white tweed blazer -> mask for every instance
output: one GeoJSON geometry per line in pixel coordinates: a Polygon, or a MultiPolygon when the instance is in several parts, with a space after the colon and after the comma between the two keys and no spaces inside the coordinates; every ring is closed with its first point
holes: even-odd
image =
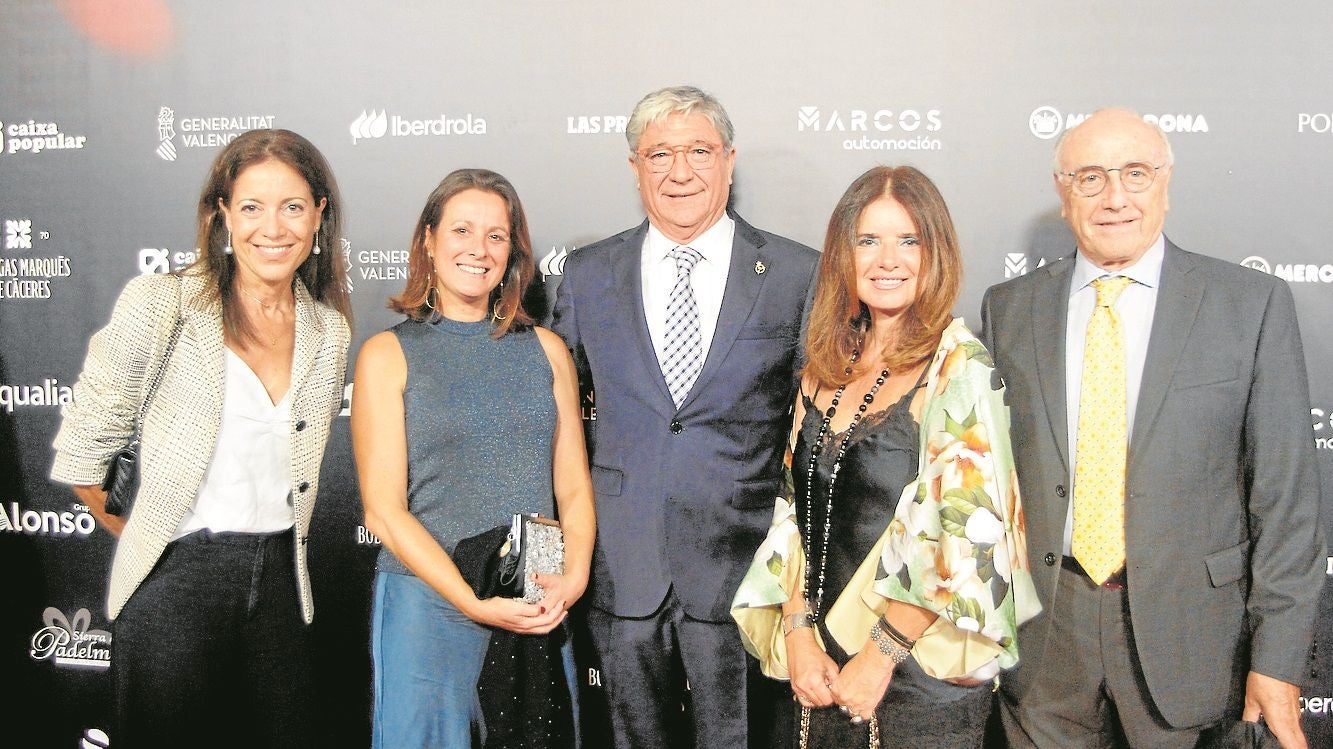
{"type": "MultiPolygon", "coordinates": [[[[116,547],[107,596],[107,614],[113,620],[154,565],[195,499],[212,459],[221,418],[225,368],[222,320],[216,304],[193,303],[207,287],[203,276],[187,272],[178,279],[175,275],[142,276],[128,282],[107,326],[92,336],[84,365],[54,443],[56,454],[50,478],[66,484],[101,484],[112,456],[130,436],[146,385],[164,352],[177,315],[178,284],[181,292],[184,327],[144,421],[140,457],[141,483],[130,517],[116,547]]],[[[296,327],[291,377],[290,486],[295,515],[295,559],[303,617],[308,624],[313,618],[313,604],[306,560],[308,534],[330,422],[340,409],[350,328],[341,314],[314,300],[299,279],[295,285],[296,327]]]]}

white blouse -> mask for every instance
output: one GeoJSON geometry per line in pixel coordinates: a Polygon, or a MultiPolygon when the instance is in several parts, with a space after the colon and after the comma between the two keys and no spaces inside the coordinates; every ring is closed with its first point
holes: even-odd
{"type": "Polygon", "coordinates": [[[215,450],[198,495],[173,536],[174,540],[201,529],[222,532],[272,533],[292,527],[295,519],[290,497],[290,389],[279,403],[273,404],[261,380],[237,354],[225,347],[225,388],[221,420],[215,450]]]}

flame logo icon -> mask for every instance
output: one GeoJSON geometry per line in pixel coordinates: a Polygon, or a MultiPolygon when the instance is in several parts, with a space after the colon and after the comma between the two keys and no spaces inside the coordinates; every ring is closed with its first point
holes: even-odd
{"type": "Polygon", "coordinates": [[[377,112],[372,109],[368,111],[363,110],[348,128],[355,146],[358,140],[364,138],[379,138],[384,136],[387,130],[387,116],[386,111],[382,109],[377,112]]]}
{"type": "Polygon", "coordinates": [[[563,275],[563,269],[569,252],[578,248],[576,247],[567,248],[562,245],[558,247],[553,245],[550,253],[544,256],[539,262],[538,267],[543,276],[543,281],[547,276],[558,275],[563,275]]]}

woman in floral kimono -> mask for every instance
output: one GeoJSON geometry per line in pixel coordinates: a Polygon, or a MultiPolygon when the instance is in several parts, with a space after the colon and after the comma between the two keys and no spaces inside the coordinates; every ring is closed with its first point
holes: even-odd
{"type": "Polygon", "coordinates": [[[747,647],[773,678],[790,678],[796,708],[792,722],[792,742],[800,746],[979,747],[991,702],[991,679],[1017,662],[1016,628],[1039,609],[1027,565],[1021,508],[1011,455],[1002,387],[986,349],[951,311],[960,288],[961,262],[954,227],[942,197],[930,179],[911,167],[876,167],[850,185],[830,219],[807,336],[806,363],[794,414],[788,497],[779,498],[772,527],[734,600],[733,609],[747,647]]]}

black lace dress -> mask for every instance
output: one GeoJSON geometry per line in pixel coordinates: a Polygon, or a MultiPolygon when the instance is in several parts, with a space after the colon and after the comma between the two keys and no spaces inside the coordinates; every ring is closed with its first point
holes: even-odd
{"type": "MultiPolygon", "coordinates": [[[[832,508],[822,610],[830,609],[893,517],[902,490],[916,475],[918,468],[918,427],[909,409],[915,387],[889,408],[867,414],[856,428],[840,465],[832,508]]],[[[882,746],[918,749],[980,747],[991,702],[991,686],[959,687],[926,675],[912,658],[897,667],[891,683],[877,710],[882,746]]],[[[794,452],[793,467],[798,520],[804,538],[807,528],[814,528],[814,539],[809,540],[812,590],[817,584],[828,496],[826,486],[844,434],[826,435],[824,449],[818,461],[810,507],[806,506],[806,478],[811,444],[818,436],[823,413],[803,394],[805,413],[794,452]],[[807,512],[813,512],[813,525],[807,525],[807,512]]],[[[869,722],[856,726],[834,707],[812,710],[809,747],[866,747],[869,722]]],[[[821,636],[833,660],[841,667],[850,660],[821,623],[821,636]]],[[[794,704],[791,733],[793,747],[799,736],[800,706],[794,704]]]]}

